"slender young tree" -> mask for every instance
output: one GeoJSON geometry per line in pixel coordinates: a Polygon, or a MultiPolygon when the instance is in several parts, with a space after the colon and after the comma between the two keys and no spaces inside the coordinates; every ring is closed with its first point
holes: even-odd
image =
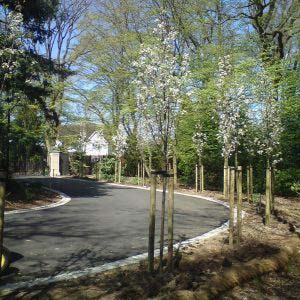
{"type": "MultiPolygon", "coordinates": [[[[203,127],[200,121],[196,126],[196,129],[194,134],[192,138],[194,144],[196,148],[196,150],[198,157],[198,161],[200,169],[199,177],[200,179],[200,190],[202,193],[204,188],[203,185],[204,180],[203,175],[203,162],[202,160],[203,152],[205,145],[207,142],[207,136],[205,132],[203,132],[203,127]]],[[[195,183],[198,185],[198,182],[195,183]]],[[[197,191],[197,186],[196,189],[197,191]]]]}
{"type": "MultiPolygon", "coordinates": [[[[133,65],[136,69],[137,73],[137,77],[134,83],[137,93],[138,110],[140,114],[140,121],[145,124],[153,142],[160,151],[162,158],[162,169],[166,171],[168,168],[168,155],[171,151],[170,142],[174,139],[176,118],[180,110],[180,106],[184,96],[184,90],[190,74],[188,69],[189,59],[185,53],[182,57],[176,53],[176,43],[177,33],[170,27],[165,18],[162,14],[156,21],[156,27],[153,29],[149,44],[141,44],[139,59],[133,65]]],[[[166,189],[167,180],[163,180],[162,214],[161,221],[160,254],[160,266],[162,269],[162,263],[164,240],[164,228],[166,189]]]]}
{"type": "Polygon", "coordinates": [[[256,118],[254,119],[257,132],[257,136],[255,140],[258,150],[258,154],[263,155],[266,159],[266,170],[267,168],[266,177],[266,224],[269,224],[270,218],[270,213],[274,205],[273,200],[273,193],[272,193],[274,182],[272,182],[274,169],[273,169],[280,160],[281,153],[280,150],[280,140],[282,129],[280,111],[280,103],[278,100],[278,94],[274,87],[273,81],[270,73],[264,67],[260,66],[258,71],[256,85],[254,88],[254,97],[256,112],[255,111],[256,118]]]}
{"type": "Polygon", "coordinates": [[[121,174],[121,162],[122,156],[123,156],[127,146],[127,137],[124,128],[122,124],[119,124],[116,134],[113,138],[112,141],[113,139],[114,148],[115,146],[114,152],[116,156],[118,161],[116,170],[118,170],[118,179],[120,184],[121,174]]]}
{"type": "Polygon", "coordinates": [[[222,155],[224,159],[224,197],[228,199],[228,161],[230,156],[236,151],[244,132],[246,123],[244,118],[242,117],[246,102],[246,93],[243,84],[235,76],[231,62],[231,57],[228,55],[220,58],[219,63],[218,77],[217,86],[219,90],[218,98],[216,104],[216,110],[218,117],[219,124],[218,125],[218,132],[217,137],[222,146],[222,155]]]}

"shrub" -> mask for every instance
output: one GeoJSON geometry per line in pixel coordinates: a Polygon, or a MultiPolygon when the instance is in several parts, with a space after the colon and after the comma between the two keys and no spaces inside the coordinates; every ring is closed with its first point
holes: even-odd
{"type": "MultiPolygon", "coordinates": [[[[281,170],[276,173],[275,184],[275,193],[279,195],[287,196],[291,196],[297,194],[297,191],[292,189],[292,186],[296,185],[295,184],[295,183],[300,182],[300,169],[288,169],[284,170],[281,170]]],[[[298,185],[294,186],[297,187],[297,186],[298,185]]]]}

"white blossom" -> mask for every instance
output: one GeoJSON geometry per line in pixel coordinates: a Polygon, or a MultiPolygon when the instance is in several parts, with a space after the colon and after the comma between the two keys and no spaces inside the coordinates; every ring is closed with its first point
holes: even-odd
{"type": "MultiPolygon", "coordinates": [[[[136,86],[137,108],[140,118],[140,135],[143,135],[142,140],[150,139],[160,145],[163,145],[170,138],[174,137],[175,125],[175,121],[180,109],[184,97],[186,97],[185,88],[188,82],[190,74],[189,69],[189,56],[185,54],[181,56],[174,54],[174,42],[177,37],[177,32],[169,28],[165,22],[161,20],[157,20],[157,24],[153,32],[153,42],[149,45],[141,44],[138,60],[133,63],[133,67],[137,70],[137,75],[133,85],[136,86]]],[[[165,154],[169,149],[164,149],[165,154]]]]}
{"type": "Polygon", "coordinates": [[[266,155],[267,157],[273,165],[277,164],[281,160],[280,157],[281,154],[279,150],[280,138],[282,132],[282,128],[280,114],[280,104],[276,97],[276,93],[271,78],[265,68],[261,66],[257,74],[256,83],[254,90],[254,102],[255,112],[254,125],[257,131],[258,135],[255,140],[256,147],[258,148],[257,154],[266,155]]]}
{"type": "Polygon", "coordinates": [[[201,123],[198,123],[196,126],[196,130],[192,138],[192,140],[196,148],[197,153],[200,159],[202,156],[204,147],[207,142],[207,137],[206,133],[203,132],[203,127],[201,123]]]}
{"type": "Polygon", "coordinates": [[[235,77],[233,73],[233,68],[230,61],[231,59],[229,55],[227,55],[219,59],[218,68],[219,66],[217,84],[219,91],[219,96],[216,105],[216,112],[218,116],[218,132],[217,137],[222,146],[222,157],[229,157],[237,148],[240,143],[241,137],[244,136],[246,124],[244,116],[246,115],[247,107],[247,102],[246,89],[241,80],[235,77]]]}
{"type": "Polygon", "coordinates": [[[119,158],[121,158],[123,156],[127,146],[127,141],[126,143],[127,138],[126,133],[122,124],[119,124],[116,134],[113,138],[112,138],[115,149],[114,150],[114,154],[119,158]]]}

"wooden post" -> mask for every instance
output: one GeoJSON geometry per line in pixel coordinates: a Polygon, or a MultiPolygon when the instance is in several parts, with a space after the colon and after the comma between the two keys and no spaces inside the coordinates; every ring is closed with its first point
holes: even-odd
{"type": "Polygon", "coordinates": [[[143,160],[142,167],[142,185],[145,186],[145,164],[144,166],[145,162],[143,160]]]}
{"type": "Polygon", "coordinates": [[[121,183],[121,179],[122,165],[121,159],[119,159],[119,163],[118,174],[118,182],[121,183]]]}
{"type": "Polygon", "coordinates": [[[250,168],[251,167],[247,166],[247,174],[246,172],[247,176],[247,201],[250,203],[251,202],[250,197],[250,168]]]}
{"type": "Polygon", "coordinates": [[[234,243],[233,239],[234,229],[234,203],[235,185],[235,169],[236,168],[232,167],[230,169],[230,178],[229,199],[230,209],[229,228],[229,246],[233,248],[233,243],[234,243]]]}
{"type": "Polygon", "coordinates": [[[174,154],[173,159],[173,164],[174,180],[174,188],[177,188],[178,181],[177,166],[177,159],[176,154],[174,154]]]}
{"type": "Polygon", "coordinates": [[[271,196],[271,171],[269,167],[266,170],[266,193],[265,210],[265,224],[268,225],[269,225],[270,221],[270,217],[271,203],[270,204],[271,196]]]}
{"type": "Polygon", "coordinates": [[[167,178],[164,174],[163,177],[163,187],[162,200],[161,215],[161,219],[160,238],[160,254],[159,259],[160,257],[159,264],[159,271],[162,272],[163,266],[163,261],[164,235],[165,216],[165,204],[166,194],[167,182],[167,178]]]}
{"type": "Polygon", "coordinates": [[[196,164],[195,171],[195,191],[198,192],[198,164],[196,164]]]}
{"type": "Polygon", "coordinates": [[[275,172],[273,166],[271,169],[271,202],[270,200],[271,206],[271,212],[273,215],[275,208],[275,200],[274,202],[275,198],[274,194],[275,192],[275,172]]]}
{"type": "Polygon", "coordinates": [[[5,184],[4,182],[0,182],[0,271],[1,269],[2,259],[3,247],[3,243],[4,225],[4,219],[5,201],[5,184]]]}
{"type": "Polygon", "coordinates": [[[205,166],[201,165],[201,171],[200,169],[201,173],[201,192],[204,192],[204,167],[205,166]]]}
{"type": "Polygon", "coordinates": [[[118,169],[117,161],[115,161],[115,172],[114,176],[115,175],[114,181],[116,184],[117,180],[117,167],[118,169]]]}
{"type": "Polygon", "coordinates": [[[156,204],[156,179],[157,179],[155,174],[151,173],[151,179],[150,196],[150,200],[149,221],[149,226],[148,255],[148,271],[153,273],[154,269],[154,259],[155,239],[155,224],[156,204]]]}
{"type": "Polygon", "coordinates": [[[137,168],[138,167],[137,171],[137,175],[138,185],[140,184],[140,163],[138,162],[137,168]]]}
{"type": "Polygon", "coordinates": [[[168,181],[168,257],[167,262],[168,270],[172,272],[173,266],[173,234],[174,212],[174,173],[171,169],[169,174],[168,181]]]}
{"type": "Polygon", "coordinates": [[[230,169],[228,165],[228,158],[226,157],[224,157],[224,173],[223,177],[224,181],[223,182],[223,191],[224,199],[228,200],[229,198],[229,181],[230,173],[230,169]]]}
{"type": "Polygon", "coordinates": [[[250,167],[250,201],[253,202],[253,168],[251,164],[250,167]]]}
{"type": "Polygon", "coordinates": [[[237,171],[237,244],[239,247],[240,243],[242,234],[242,167],[240,166],[238,166],[237,171]]]}

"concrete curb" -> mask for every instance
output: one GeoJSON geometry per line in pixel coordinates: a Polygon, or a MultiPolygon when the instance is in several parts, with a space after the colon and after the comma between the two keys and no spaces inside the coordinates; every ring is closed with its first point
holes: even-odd
{"type": "Polygon", "coordinates": [[[43,188],[45,189],[53,192],[59,195],[61,198],[58,202],[52,203],[50,204],[37,207],[30,208],[24,209],[18,209],[10,211],[5,212],[5,215],[7,215],[23,213],[35,211],[48,209],[53,208],[64,205],[72,200],[71,199],[68,195],[67,195],[64,193],[50,188],[44,187],[43,188]]]}
{"type": "MultiPolygon", "coordinates": [[[[129,265],[136,264],[148,257],[148,252],[141,254],[124,259],[119,260],[109,263],[104,264],[100,266],[87,268],[82,270],[67,272],[58,275],[41,278],[25,282],[19,282],[8,284],[3,285],[0,289],[0,296],[8,295],[15,291],[22,289],[28,289],[32,288],[36,286],[40,286],[58,282],[70,280],[93,275],[101,273],[110,270],[129,265]]],[[[174,248],[190,245],[191,246],[200,242],[201,242],[227,230],[228,229],[229,221],[227,221],[219,227],[199,236],[189,239],[179,243],[174,244],[174,248]]],[[[198,198],[217,203],[226,207],[230,206],[225,202],[208,197],[204,197],[199,195],[193,195],[179,192],[175,192],[175,194],[182,195],[190,197],[198,198]]],[[[125,185],[113,183],[104,183],[109,185],[116,186],[140,189],[144,190],[148,190],[151,188],[131,185],[125,185]]],[[[159,256],[159,248],[154,253],[156,257],[159,256]]],[[[66,198],[70,199],[68,202],[72,199],[64,194],[66,198]]],[[[79,179],[75,180],[81,180],[87,182],[87,180],[79,179]]],[[[165,252],[168,247],[164,247],[165,252]]],[[[158,190],[156,191],[162,192],[162,190],[158,190]]],[[[64,193],[58,192],[62,195],[64,193]]],[[[39,208],[42,209],[47,209],[45,208],[39,208]]]]}

